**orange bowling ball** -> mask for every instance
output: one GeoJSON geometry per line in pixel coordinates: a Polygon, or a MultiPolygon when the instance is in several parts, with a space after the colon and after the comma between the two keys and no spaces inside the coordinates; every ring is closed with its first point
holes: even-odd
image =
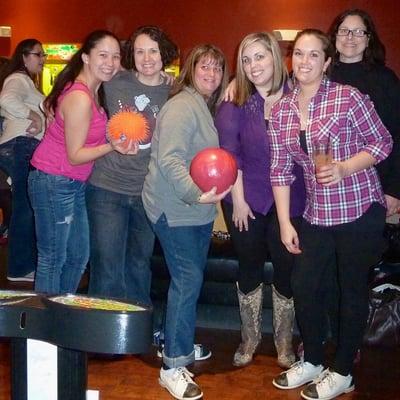
{"type": "Polygon", "coordinates": [[[131,139],[134,141],[139,142],[143,141],[148,137],[149,133],[149,129],[148,122],[143,115],[132,110],[120,110],[112,116],[108,122],[108,133],[109,137],[115,140],[127,140],[131,139]]]}
{"type": "Polygon", "coordinates": [[[221,193],[235,183],[238,171],[236,160],[232,154],[225,150],[220,148],[210,147],[211,148],[206,148],[197,153],[195,157],[192,159],[190,167],[190,174],[193,180],[203,192],[207,192],[215,186],[217,187],[217,193],[221,193]]]}

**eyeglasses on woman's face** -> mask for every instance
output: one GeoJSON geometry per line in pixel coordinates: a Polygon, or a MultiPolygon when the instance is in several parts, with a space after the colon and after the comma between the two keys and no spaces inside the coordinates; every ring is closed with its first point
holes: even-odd
{"type": "Polygon", "coordinates": [[[39,58],[47,58],[47,54],[42,52],[29,52],[26,54],[34,55],[39,58]]]}
{"type": "Polygon", "coordinates": [[[350,34],[355,37],[363,37],[368,35],[369,34],[368,31],[361,29],[353,29],[343,28],[339,28],[337,32],[337,36],[349,36],[350,34]]]}

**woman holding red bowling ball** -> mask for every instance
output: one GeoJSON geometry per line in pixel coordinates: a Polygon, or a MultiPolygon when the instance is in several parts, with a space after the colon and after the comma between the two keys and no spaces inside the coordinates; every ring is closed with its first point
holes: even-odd
{"type": "Polygon", "coordinates": [[[216,187],[204,193],[194,182],[189,173],[190,163],[197,153],[205,148],[218,146],[218,136],[213,120],[213,114],[226,85],[227,74],[225,57],[219,49],[211,45],[199,45],[192,50],[172,91],[172,96],[159,113],[156,128],[153,135],[149,171],[144,183],[142,197],[145,210],[162,247],[171,278],[168,295],[164,334],[165,338],[165,346],[162,353],[163,359],[159,382],[177,399],[200,399],[203,394],[186,367],[195,361],[194,337],[197,301],[200,293],[214,219],[216,215],[216,203],[224,197],[230,189],[216,195],[216,187]]]}
{"type": "MultiPolygon", "coordinates": [[[[234,101],[222,103],[216,117],[216,124],[219,134],[220,146],[234,154],[238,164],[238,178],[232,189],[231,195],[227,196],[222,203],[224,215],[239,261],[239,272],[237,288],[240,309],[242,341],[234,355],[233,366],[244,366],[250,363],[261,340],[263,288],[263,267],[269,250],[274,268],[274,278],[272,287],[274,339],[278,357],[278,364],[282,367],[289,367],[295,360],[292,344],[292,335],[294,319],[293,297],[290,282],[293,263],[293,257],[280,242],[279,227],[269,175],[270,171],[269,143],[267,135],[268,123],[271,107],[289,90],[287,70],[283,61],[279,46],[274,36],[270,33],[262,32],[248,35],[242,40],[238,51],[234,101]]],[[[293,224],[297,226],[304,209],[305,193],[303,176],[300,168],[295,168],[295,180],[292,186],[291,207],[290,214],[293,224]]]]}

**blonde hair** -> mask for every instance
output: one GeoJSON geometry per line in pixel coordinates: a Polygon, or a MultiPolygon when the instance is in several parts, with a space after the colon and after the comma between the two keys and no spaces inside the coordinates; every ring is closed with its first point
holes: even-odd
{"type": "Polygon", "coordinates": [[[244,50],[249,46],[254,43],[260,42],[264,46],[267,51],[271,53],[273,60],[274,68],[272,80],[272,85],[270,91],[265,95],[269,95],[277,93],[287,79],[288,75],[287,69],[283,59],[279,45],[274,35],[268,32],[259,32],[247,35],[241,42],[238,49],[236,72],[236,93],[234,103],[240,106],[244,104],[251,95],[254,89],[254,85],[247,77],[243,67],[243,63],[242,59],[244,50]]]}
{"type": "Polygon", "coordinates": [[[171,92],[171,97],[179,93],[185,86],[193,88],[198,91],[196,86],[194,77],[195,73],[195,68],[197,64],[201,59],[205,58],[213,60],[216,63],[222,67],[223,74],[221,83],[217,89],[207,101],[208,106],[212,114],[214,114],[216,107],[222,100],[224,91],[225,91],[228,81],[228,70],[225,57],[222,51],[216,46],[209,44],[201,44],[192,49],[185,62],[181,72],[171,92]]]}

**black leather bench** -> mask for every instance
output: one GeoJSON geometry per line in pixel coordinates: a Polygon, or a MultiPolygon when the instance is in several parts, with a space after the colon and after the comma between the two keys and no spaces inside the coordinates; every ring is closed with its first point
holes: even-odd
{"type": "MultiPolygon", "coordinates": [[[[239,318],[238,303],[236,291],[236,284],[238,273],[238,262],[231,242],[227,233],[223,232],[214,232],[211,242],[205,272],[203,285],[198,304],[198,325],[207,327],[239,329],[239,318]]],[[[152,260],[152,269],[153,273],[152,286],[152,298],[155,303],[163,304],[166,300],[169,280],[169,275],[160,245],[156,242],[152,260]]],[[[271,309],[272,310],[270,285],[272,281],[273,273],[272,263],[267,258],[264,265],[264,280],[265,286],[263,307],[265,315],[264,320],[264,330],[270,331],[271,309]]]]}

